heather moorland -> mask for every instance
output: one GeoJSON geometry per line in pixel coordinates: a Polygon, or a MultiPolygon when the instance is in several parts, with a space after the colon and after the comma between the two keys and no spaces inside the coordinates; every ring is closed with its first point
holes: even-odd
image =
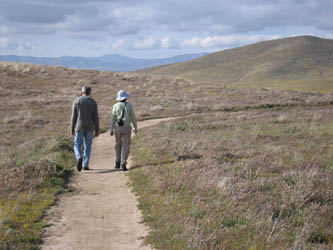
{"type": "Polygon", "coordinates": [[[332,249],[333,239],[333,195],[331,185],[333,178],[331,159],[333,153],[332,142],[333,138],[332,115],[333,95],[324,93],[271,90],[267,88],[251,88],[237,87],[218,82],[202,83],[190,81],[180,77],[154,76],[130,73],[118,73],[10,63],[0,63],[1,128],[0,133],[0,212],[0,248],[15,249],[37,249],[41,241],[41,235],[48,222],[42,219],[46,208],[53,204],[58,194],[72,191],[66,187],[73,170],[72,139],[69,134],[69,124],[72,100],[80,94],[81,85],[89,85],[93,88],[92,95],[99,104],[102,131],[108,130],[108,121],[118,90],[125,89],[131,94],[131,102],[136,108],[138,119],[142,120],[166,117],[177,117],[152,128],[141,129],[133,142],[133,170],[129,171],[130,183],[138,197],[145,222],[151,230],[145,241],[157,249],[332,249]]]}

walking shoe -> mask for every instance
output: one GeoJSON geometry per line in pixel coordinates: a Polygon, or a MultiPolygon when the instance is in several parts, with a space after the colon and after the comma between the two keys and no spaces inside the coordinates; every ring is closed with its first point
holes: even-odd
{"type": "Polygon", "coordinates": [[[122,164],[121,167],[122,165],[122,170],[125,171],[127,171],[128,170],[126,166],[126,164],[122,164]]]}
{"type": "Polygon", "coordinates": [[[86,170],[90,170],[88,166],[84,166],[84,168],[82,169],[86,170]]]}
{"type": "Polygon", "coordinates": [[[77,170],[80,171],[82,170],[82,162],[83,160],[81,156],[78,160],[77,158],[77,170]]]}
{"type": "Polygon", "coordinates": [[[120,168],[120,162],[116,162],[115,168],[118,169],[120,168]]]}

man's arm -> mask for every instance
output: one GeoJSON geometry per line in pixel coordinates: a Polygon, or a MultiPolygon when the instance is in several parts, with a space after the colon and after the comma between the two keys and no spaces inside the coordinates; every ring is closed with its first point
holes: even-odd
{"type": "Polygon", "coordinates": [[[96,137],[99,136],[99,121],[98,106],[96,102],[96,107],[94,119],[95,125],[95,135],[96,137]]]}
{"type": "Polygon", "coordinates": [[[75,130],[77,119],[77,108],[76,101],[74,101],[72,107],[71,123],[71,132],[73,136],[75,134],[75,130]]]}

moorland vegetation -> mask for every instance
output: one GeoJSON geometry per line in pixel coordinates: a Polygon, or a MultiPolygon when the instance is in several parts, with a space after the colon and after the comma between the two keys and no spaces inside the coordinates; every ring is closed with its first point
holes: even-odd
{"type": "Polygon", "coordinates": [[[333,192],[332,188],[333,178],[333,146],[332,104],[322,106],[301,106],[264,109],[253,109],[235,112],[218,112],[197,114],[177,119],[141,132],[135,140],[134,153],[137,170],[129,172],[132,182],[139,196],[140,206],[144,215],[144,222],[148,224],[151,232],[146,241],[161,249],[332,249],[333,245],[333,192]]]}
{"type": "Polygon", "coordinates": [[[316,85],[309,92],[281,91],[264,88],[248,88],[231,86],[226,83],[216,82],[200,83],[179,78],[172,78],[129,73],[116,73],[12,63],[0,63],[0,94],[2,102],[0,108],[0,169],[0,249],[38,249],[43,229],[49,224],[42,219],[46,208],[55,203],[58,193],[71,191],[66,184],[73,171],[72,139],[69,135],[69,124],[72,101],[79,94],[82,85],[89,85],[93,88],[92,95],[98,102],[102,130],[107,131],[108,121],[118,90],[125,89],[129,92],[139,120],[167,117],[178,117],[152,128],[140,130],[133,142],[133,169],[128,173],[135,192],[138,196],[145,223],[150,227],[150,234],[145,240],[157,249],[333,249],[333,194],[331,186],[333,180],[332,155],[333,128],[332,120],[333,95],[315,92],[316,85]]]}

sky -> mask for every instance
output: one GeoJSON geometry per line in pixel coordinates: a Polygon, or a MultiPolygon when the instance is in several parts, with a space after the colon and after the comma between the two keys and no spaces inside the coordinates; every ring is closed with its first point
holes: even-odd
{"type": "Polygon", "coordinates": [[[301,35],[312,35],[325,38],[333,39],[333,0],[0,0],[0,55],[14,55],[48,57],[71,56],[96,57],[111,54],[119,54],[135,58],[161,58],[183,54],[207,52],[213,52],[246,45],[261,41],[301,35]]]}

